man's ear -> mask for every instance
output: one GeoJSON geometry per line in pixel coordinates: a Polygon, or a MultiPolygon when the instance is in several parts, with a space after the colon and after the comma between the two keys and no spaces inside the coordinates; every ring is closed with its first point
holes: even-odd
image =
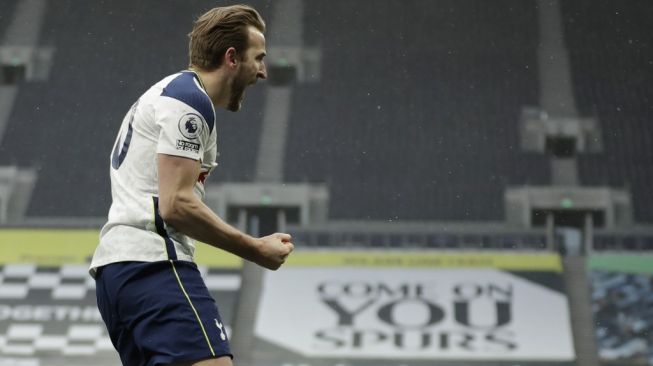
{"type": "Polygon", "coordinates": [[[224,58],[225,64],[231,67],[236,67],[238,62],[238,59],[236,49],[233,47],[231,47],[226,50],[224,58]]]}

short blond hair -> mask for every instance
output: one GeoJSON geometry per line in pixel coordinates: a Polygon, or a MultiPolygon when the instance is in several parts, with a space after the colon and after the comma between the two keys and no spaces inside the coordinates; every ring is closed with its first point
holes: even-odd
{"type": "Polygon", "coordinates": [[[266,28],[265,23],[260,14],[250,6],[240,4],[231,6],[214,8],[201,15],[195,22],[192,30],[189,34],[189,62],[191,67],[197,67],[209,71],[219,68],[222,64],[224,54],[228,48],[234,47],[237,53],[242,55],[248,47],[248,27],[252,26],[264,34],[266,28]]]}

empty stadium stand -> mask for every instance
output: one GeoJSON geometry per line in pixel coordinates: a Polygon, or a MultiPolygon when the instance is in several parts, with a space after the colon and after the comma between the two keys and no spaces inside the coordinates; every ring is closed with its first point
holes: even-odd
{"type": "MultiPolygon", "coordinates": [[[[372,6],[344,1],[305,3],[304,38],[305,47],[318,47],[322,53],[320,82],[295,85],[284,171],[285,181],[328,183],[331,195],[331,218],[341,219],[501,221],[504,217],[503,190],[510,185],[546,185],[551,181],[547,157],[519,151],[518,121],[522,107],[537,104],[537,14],[535,1],[502,0],[499,4],[448,1],[426,9],[417,1],[379,1],[372,6]],[[395,14],[391,27],[382,14],[395,14]]],[[[39,176],[27,216],[104,216],[110,201],[105,161],[125,110],[144,89],[164,75],[183,69],[186,63],[186,30],[189,20],[177,14],[194,14],[216,2],[196,1],[152,7],[137,3],[90,4],[67,1],[50,3],[39,43],[56,49],[50,79],[21,84],[0,149],[0,164],[37,167],[39,176]]],[[[651,50],[646,41],[646,30],[650,20],[644,0],[621,9],[616,1],[594,6],[582,1],[562,4],[578,104],[582,113],[599,117],[606,145],[602,154],[580,156],[580,177],[583,184],[625,187],[634,192],[636,221],[653,221],[650,165],[653,160],[647,114],[651,111],[645,95],[652,93],[644,75],[651,50]],[[606,20],[604,28],[589,20],[587,12],[606,20]]],[[[219,112],[221,167],[214,173],[213,182],[253,181],[262,117],[263,88],[251,88],[242,113],[219,112]]],[[[270,2],[260,1],[253,3],[267,16],[270,2]]],[[[10,14],[16,2],[3,2],[3,14],[10,14]]]]}
{"type": "Polygon", "coordinates": [[[579,161],[580,177],[584,185],[602,185],[629,188],[633,195],[635,221],[653,223],[653,191],[650,186],[653,179],[653,128],[651,124],[653,86],[650,81],[653,55],[650,32],[653,22],[653,9],[648,1],[641,0],[624,3],[612,0],[598,2],[582,0],[561,2],[566,31],[566,39],[570,55],[575,93],[579,109],[585,114],[595,116],[600,122],[603,131],[604,149],[603,153],[580,156],[579,161]]]}
{"type": "Polygon", "coordinates": [[[415,1],[380,1],[371,6],[363,2],[334,1],[330,2],[306,2],[305,41],[308,46],[320,45],[323,53],[321,83],[297,85],[286,156],[286,180],[292,181],[327,182],[331,190],[331,217],[339,219],[370,219],[503,220],[503,187],[510,184],[545,184],[550,180],[545,157],[519,152],[518,120],[522,106],[537,104],[536,40],[537,36],[535,3],[531,1],[502,1],[498,4],[446,1],[435,7],[424,7],[415,1]],[[394,14],[391,24],[382,14],[394,14]],[[464,9],[475,9],[471,17],[464,9]]]}

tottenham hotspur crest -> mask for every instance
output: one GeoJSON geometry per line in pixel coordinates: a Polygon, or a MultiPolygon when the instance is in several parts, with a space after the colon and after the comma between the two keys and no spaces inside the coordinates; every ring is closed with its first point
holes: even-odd
{"type": "Polygon", "coordinates": [[[196,139],[200,134],[203,123],[202,117],[194,113],[186,113],[179,121],[179,130],[184,137],[188,139],[196,139]]]}
{"type": "Polygon", "coordinates": [[[220,336],[221,340],[225,341],[227,337],[224,329],[224,325],[216,319],[214,317],[215,324],[217,328],[218,328],[220,332],[220,336]]]}

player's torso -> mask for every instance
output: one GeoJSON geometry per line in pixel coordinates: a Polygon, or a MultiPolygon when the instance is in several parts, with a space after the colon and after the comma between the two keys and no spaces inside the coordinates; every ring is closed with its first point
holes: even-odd
{"type": "MultiPolygon", "coordinates": [[[[134,254],[134,260],[157,260],[166,254],[161,245],[163,241],[160,230],[156,228],[158,189],[157,154],[162,153],[190,158],[200,161],[201,171],[195,186],[195,193],[202,199],[204,195],[204,180],[216,165],[217,151],[217,135],[215,127],[215,113],[209,99],[193,73],[184,72],[169,76],[153,86],[134,103],[125,116],[112,150],[110,160],[110,171],[112,195],[113,200],[107,223],[101,233],[101,242],[94,257],[106,257],[99,262],[115,261],[107,257],[111,254],[102,250],[114,250],[124,252],[120,254],[124,259],[134,254]]],[[[165,235],[169,235],[183,257],[192,259],[193,245],[189,238],[170,227],[165,227],[165,235]]]]}

